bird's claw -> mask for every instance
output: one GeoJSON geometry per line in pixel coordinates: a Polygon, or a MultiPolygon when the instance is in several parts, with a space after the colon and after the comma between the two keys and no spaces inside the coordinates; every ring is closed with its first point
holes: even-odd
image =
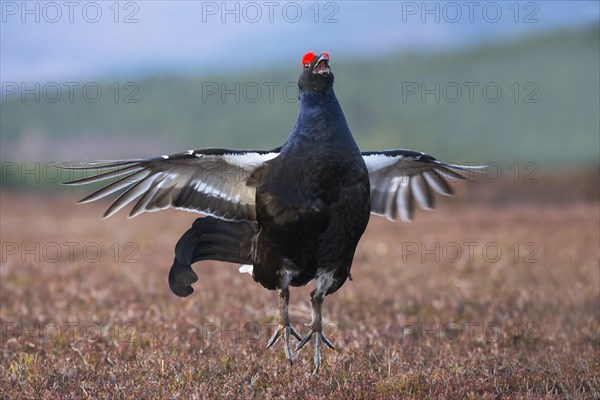
{"type": "Polygon", "coordinates": [[[321,332],[311,330],[300,342],[294,351],[298,351],[304,347],[310,340],[314,335],[315,341],[315,350],[314,359],[315,369],[312,373],[318,373],[320,368],[321,362],[321,356],[320,349],[322,342],[333,351],[334,347],[330,340],[321,332]]]}
{"type": "Polygon", "coordinates": [[[293,364],[293,359],[292,352],[289,341],[290,335],[294,336],[298,341],[302,340],[302,338],[289,324],[287,325],[279,325],[278,329],[274,333],[267,345],[267,349],[271,348],[271,347],[277,343],[282,335],[283,333],[284,343],[284,350],[287,358],[292,366],[293,364]]]}

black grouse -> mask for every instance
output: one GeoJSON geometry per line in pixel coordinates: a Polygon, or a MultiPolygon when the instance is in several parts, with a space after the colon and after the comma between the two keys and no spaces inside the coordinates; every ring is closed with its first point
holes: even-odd
{"type": "Polygon", "coordinates": [[[69,164],[64,168],[98,171],[96,175],[67,183],[73,186],[112,179],[111,183],[80,201],[85,203],[122,191],[103,216],[109,217],[141,196],[128,215],[132,217],[147,211],[156,211],[171,207],[206,214],[204,218],[198,218],[175,246],[175,257],[168,279],[171,290],[183,298],[193,292],[192,284],[199,279],[190,265],[201,260],[216,260],[244,265],[239,270],[251,273],[254,279],[268,289],[279,292],[279,326],[266,347],[271,347],[283,336],[285,355],[292,362],[290,335],[300,340],[297,351],[313,338],[315,342],[314,364],[317,372],[321,364],[320,348],[322,343],[331,348],[333,344],[323,335],[321,310],[324,297],[337,291],[349,279],[354,252],[372,213],[385,216],[389,219],[411,221],[414,209],[413,196],[422,208],[431,209],[434,204],[432,189],[446,196],[453,192],[444,178],[465,179],[459,171],[481,171],[482,167],[445,164],[426,154],[408,150],[392,150],[361,153],[352,135],[333,89],[334,76],[331,72],[329,54],[308,52],[302,59],[303,71],[298,81],[300,110],[294,128],[282,147],[268,151],[243,151],[210,148],[149,159],[69,164]],[[288,315],[289,287],[305,285],[315,279],[315,290],[311,291],[312,318],[309,332],[303,337],[291,327],[288,315]]]}

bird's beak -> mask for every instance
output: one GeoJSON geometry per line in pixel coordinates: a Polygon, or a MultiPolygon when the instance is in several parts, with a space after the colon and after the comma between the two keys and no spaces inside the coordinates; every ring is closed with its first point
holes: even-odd
{"type": "Polygon", "coordinates": [[[313,68],[312,73],[326,76],[330,73],[329,62],[328,56],[322,55],[320,57],[313,68]]]}

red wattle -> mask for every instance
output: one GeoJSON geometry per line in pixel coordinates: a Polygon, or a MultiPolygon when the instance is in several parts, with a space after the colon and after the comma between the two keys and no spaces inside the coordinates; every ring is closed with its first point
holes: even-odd
{"type": "Polygon", "coordinates": [[[306,53],[305,53],[303,57],[302,58],[302,66],[306,65],[308,63],[312,63],[315,57],[315,53],[311,51],[306,53]]]}

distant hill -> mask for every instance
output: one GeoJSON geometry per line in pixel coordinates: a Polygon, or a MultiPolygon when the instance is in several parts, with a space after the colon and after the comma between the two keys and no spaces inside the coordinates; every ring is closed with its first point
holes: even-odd
{"type": "MultiPolygon", "coordinates": [[[[444,160],[512,163],[532,161],[551,168],[598,165],[600,128],[599,115],[599,26],[582,31],[554,33],[522,40],[442,54],[404,54],[383,58],[348,60],[332,58],[332,68],[336,77],[338,96],[355,136],[362,149],[410,148],[428,152],[444,160]],[[422,89],[430,90],[423,100],[422,89]]],[[[296,64],[285,70],[271,70],[266,59],[264,70],[238,75],[208,76],[158,76],[136,82],[129,88],[124,80],[113,86],[115,79],[104,79],[97,84],[103,89],[98,103],[85,101],[80,86],[75,89],[73,103],[68,100],[68,89],[62,82],[62,99],[54,103],[49,102],[56,93],[55,87],[47,85],[37,104],[32,94],[23,102],[14,94],[1,103],[2,160],[33,158],[54,159],[136,157],[203,147],[270,148],[280,145],[293,127],[297,112],[294,86],[300,70],[296,64]],[[222,88],[232,91],[221,100],[222,88]],[[138,103],[124,103],[127,95],[138,103]]],[[[88,97],[96,96],[93,84],[88,89],[88,97]]]]}

